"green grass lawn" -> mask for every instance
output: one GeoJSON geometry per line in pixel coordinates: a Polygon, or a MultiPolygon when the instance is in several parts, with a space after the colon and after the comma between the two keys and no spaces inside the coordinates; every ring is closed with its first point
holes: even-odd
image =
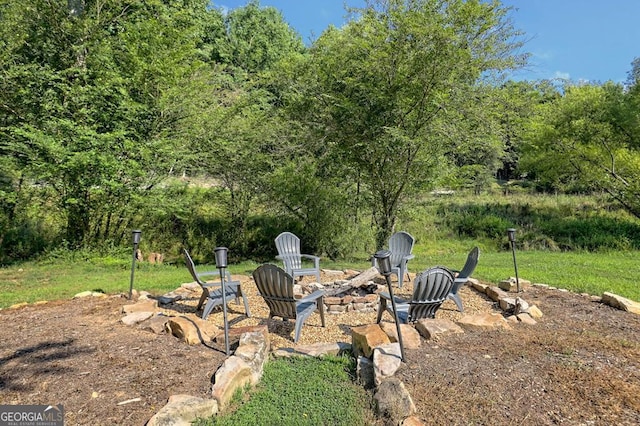
{"type": "MultiPolygon", "coordinates": [[[[585,292],[596,295],[609,291],[634,300],[640,300],[640,270],[637,266],[640,258],[640,252],[612,252],[608,253],[521,251],[516,251],[516,258],[519,277],[535,283],[542,283],[576,292],[585,292]]],[[[481,252],[480,259],[473,276],[483,281],[494,283],[515,275],[512,252],[481,252]]],[[[416,255],[416,267],[423,268],[436,263],[455,269],[461,269],[467,254],[443,254],[429,258],[429,265],[420,262],[416,255]]]]}
{"type": "Polygon", "coordinates": [[[327,425],[364,426],[372,423],[373,415],[369,396],[363,388],[352,381],[351,377],[355,374],[355,363],[352,358],[328,356],[320,359],[303,357],[272,360],[265,365],[263,378],[255,388],[248,391],[250,398],[235,394],[231,408],[227,414],[200,420],[194,424],[201,426],[210,425],[228,426],[237,425],[306,425],[313,426],[327,425]]]}
{"type": "MultiPolygon", "coordinates": [[[[129,259],[89,259],[59,258],[54,261],[40,262],[29,262],[0,269],[0,309],[17,303],[70,298],[81,291],[94,290],[110,293],[129,292],[131,264],[129,259]]],[[[635,251],[599,253],[571,252],[518,251],[516,255],[519,277],[535,283],[542,283],[578,292],[586,292],[597,295],[609,291],[634,300],[640,300],[640,271],[637,265],[640,252],[635,251]]],[[[134,277],[134,288],[160,294],[174,289],[180,284],[192,280],[185,266],[179,265],[153,265],[142,263],[137,265],[134,277]]],[[[494,252],[481,250],[480,261],[473,276],[483,281],[495,283],[514,275],[512,252],[494,252]]],[[[414,251],[416,258],[409,263],[410,271],[415,272],[437,264],[458,270],[463,266],[467,252],[467,247],[434,254],[424,247],[417,245],[414,251]]],[[[331,262],[323,259],[320,267],[331,269],[353,268],[362,270],[371,266],[367,260],[352,262],[331,262]]],[[[230,272],[249,275],[258,265],[254,262],[244,262],[230,266],[230,272]]],[[[199,271],[216,269],[214,265],[198,265],[199,271]]]]}

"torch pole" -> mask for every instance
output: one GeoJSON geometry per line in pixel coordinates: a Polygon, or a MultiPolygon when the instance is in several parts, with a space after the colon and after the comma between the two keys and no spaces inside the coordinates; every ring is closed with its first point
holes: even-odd
{"type": "Polygon", "coordinates": [[[405,357],[403,341],[400,324],[398,317],[395,298],[393,292],[392,282],[390,277],[391,273],[390,260],[389,258],[391,254],[389,250],[382,250],[377,252],[374,256],[376,259],[381,272],[385,277],[392,306],[393,313],[401,355],[401,360],[405,362],[405,357]]]}
{"type": "Polygon", "coordinates": [[[225,279],[225,269],[227,266],[227,247],[218,247],[214,249],[216,259],[216,263],[219,270],[220,277],[221,283],[222,303],[223,313],[224,329],[225,343],[225,350],[226,356],[230,354],[229,334],[229,330],[227,316],[226,290],[225,279]]]}
{"type": "Polygon", "coordinates": [[[515,236],[516,229],[511,228],[507,230],[508,236],[512,249],[512,253],[515,273],[517,294],[521,292],[519,280],[517,264],[516,259],[515,236]]]}
{"type": "Polygon", "coordinates": [[[136,257],[138,246],[141,236],[141,231],[139,230],[132,231],[133,243],[132,263],[131,270],[130,279],[129,300],[132,300],[132,295],[134,278],[134,274],[136,262],[136,257]]]}
{"type": "Polygon", "coordinates": [[[222,305],[223,309],[224,332],[225,338],[225,352],[228,356],[230,352],[229,337],[229,333],[227,315],[226,293],[225,276],[225,268],[220,268],[221,287],[223,303],[222,305]]]}

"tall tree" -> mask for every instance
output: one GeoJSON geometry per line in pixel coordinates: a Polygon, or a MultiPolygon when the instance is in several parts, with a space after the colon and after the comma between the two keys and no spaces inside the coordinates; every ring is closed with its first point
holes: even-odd
{"type": "Polygon", "coordinates": [[[12,14],[1,14],[3,32],[15,35],[9,40],[1,67],[3,72],[0,120],[0,141],[3,151],[14,153],[22,162],[22,172],[31,182],[39,182],[52,191],[54,204],[66,220],[66,238],[72,246],[106,238],[118,238],[128,224],[123,222],[141,194],[167,175],[173,162],[173,149],[165,134],[174,124],[164,118],[161,100],[168,89],[199,65],[202,27],[206,19],[193,19],[207,14],[206,2],[198,0],[180,2],[107,0],[101,2],[36,0],[28,5],[9,0],[12,14]]]}
{"type": "Polygon", "coordinates": [[[251,203],[264,189],[263,178],[279,163],[272,159],[278,155],[273,151],[274,142],[286,132],[276,110],[277,100],[274,91],[270,90],[268,80],[263,78],[278,63],[303,52],[304,48],[300,38],[284,20],[281,14],[273,7],[260,7],[259,2],[253,1],[244,6],[234,9],[223,18],[222,25],[223,31],[207,35],[207,42],[211,47],[208,67],[200,69],[173,90],[175,102],[169,105],[170,114],[176,118],[177,127],[171,137],[183,141],[189,170],[217,179],[228,195],[227,214],[231,221],[226,244],[242,252],[246,247],[246,228],[251,203]],[[187,91],[190,96],[180,96],[187,91]]]}
{"type": "Polygon", "coordinates": [[[244,6],[236,8],[230,11],[225,19],[226,29],[224,40],[219,40],[217,55],[212,58],[218,62],[232,65],[235,68],[243,70],[247,73],[253,75],[270,68],[280,60],[287,57],[293,52],[301,52],[304,48],[301,38],[285,21],[281,13],[274,7],[261,7],[259,0],[252,0],[244,6]]]}
{"type": "Polygon", "coordinates": [[[302,65],[296,89],[302,96],[294,98],[293,109],[306,113],[302,118],[317,131],[317,139],[323,142],[317,149],[333,151],[352,181],[359,179],[372,195],[370,202],[377,231],[376,245],[382,247],[393,230],[399,209],[407,195],[418,189],[431,186],[447,161],[443,155],[446,151],[443,122],[438,120],[457,97],[464,97],[468,88],[492,71],[499,71],[518,65],[520,59],[512,52],[521,44],[507,18],[507,10],[497,2],[451,0],[370,0],[364,9],[353,10],[354,18],[342,29],[329,28],[311,47],[311,58],[302,65]]]}

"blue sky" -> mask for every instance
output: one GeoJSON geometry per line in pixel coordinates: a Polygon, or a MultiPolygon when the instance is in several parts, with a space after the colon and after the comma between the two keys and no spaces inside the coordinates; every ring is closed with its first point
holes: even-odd
{"type": "MultiPolygon", "coordinates": [[[[625,81],[633,59],[640,56],[640,0],[502,0],[503,5],[515,8],[510,15],[515,28],[525,31],[527,42],[523,50],[532,54],[529,67],[516,73],[514,79],[536,79],[559,78],[577,81],[603,82],[610,80],[617,82],[625,81]]],[[[344,0],[260,0],[261,6],[272,6],[280,10],[286,20],[302,37],[306,43],[317,37],[331,24],[340,27],[345,21],[344,0]]],[[[221,0],[213,4],[221,7],[232,8],[245,5],[248,0],[221,0]]],[[[364,5],[364,0],[345,0],[348,5],[360,7],[364,5]]]]}

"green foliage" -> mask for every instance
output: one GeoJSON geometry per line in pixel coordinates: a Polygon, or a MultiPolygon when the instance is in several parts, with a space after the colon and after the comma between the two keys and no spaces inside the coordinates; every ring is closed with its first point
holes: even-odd
{"type": "Polygon", "coordinates": [[[496,239],[503,235],[506,229],[511,226],[508,220],[491,213],[487,214],[487,210],[483,209],[471,209],[460,213],[460,217],[449,217],[450,223],[456,230],[459,236],[474,238],[481,238],[496,239]]]}
{"type": "Polygon", "coordinates": [[[368,395],[362,387],[352,382],[354,374],[355,364],[353,358],[328,356],[321,359],[306,357],[273,360],[265,365],[264,374],[256,389],[250,392],[249,398],[231,413],[197,421],[196,425],[245,425],[249,424],[264,425],[276,423],[282,425],[369,425],[373,418],[368,395]]]}
{"type": "Polygon", "coordinates": [[[330,27],[307,49],[275,7],[261,7],[257,0],[225,13],[204,1],[108,0],[101,2],[38,0],[28,3],[4,0],[0,17],[0,214],[0,264],[76,247],[100,249],[128,246],[131,228],[143,228],[143,250],[164,253],[170,261],[179,261],[182,246],[204,261],[212,260],[212,247],[227,245],[233,259],[273,260],[275,235],[287,229],[300,235],[306,250],[337,260],[364,258],[385,243],[393,230],[406,228],[426,242],[435,235],[456,238],[451,250],[460,242],[475,241],[492,248],[505,249],[504,227],[514,226],[521,230],[522,247],[550,250],[613,250],[638,248],[637,226],[628,216],[593,207],[566,212],[567,206],[507,205],[501,202],[421,206],[428,189],[444,186],[494,195],[498,178],[519,184],[504,186],[505,194],[526,194],[529,188],[572,192],[603,191],[632,214],[640,218],[639,60],[635,59],[626,84],[567,85],[561,89],[548,82],[503,82],[499,72],[522,65],[527,56],[516,53],[521,43],[507,16],[509,11],[498,2],[418,0],[371,0],[362,9],[350,9],[351,18],[342,29],[330,27]],[[190,186],[174,178],[180,174],[196,183],[190,186]],[[420,214],[425,210],[431,219],[427,226],[420,214]]]}
{"type": "Polygon", "coordinates": [[[286,121],[276,112],[274,94],[264,88],[262,75],[277,63],[304,51],[301,40],[283,19],[280,13],[273,7],[262,8],[254,1],[233,10],[224,17],[222,31],[210,37],[212,48],[210,67],[200,69],[173,89],[166,105],[170,116],[175,117],[176,125],[171,134],[172,138],[185,141],[181,148],[183,155],[176,167],[191,174],[204,177],[227,190],[222,198],[225,208],[222,230],[216,234],[219,240],[243,254],[251,252],[260,257],[265,255],[261,248],[256,250],[253,229],[249,228],[251,209],[259,194],[271,192],[266,182],[271,172],[280,167],[282,156],[277,152],[287,134],[286,121]]]}
{"type": "Polygon", "coordinates": [[[640,248],[640,224],[626,213],[595,198],[575,197],[551,197],[524,195],[510,195],[500,200],[474,199],[470,197],[437,203],[435,217],[442,231],[449,231],[461,238],[482,240],[498,249],[509,249],[505,234],[506,228],[515,227],[520,230],[519,244],[522,249],[553,250],[581,250],[598,251],[636,249],[640,248]]]}
{"type": "MultiPolygon", "coordinates": [[[[634,264],[640,251],[640,223],[617,205],[592,196],[536,196],[524,194],[501,196],[456,194],[450,197],[428,197],[416,201],[399,215],[399,229],[406,230],[416,237],[415,257],[409,266],[413,272],[438,264],[460,269],[470,248],[478,245],[483,255],[474,276],[494,283],[513,275],[513,265],[506,233],[508,227],[516,227],[517,254],[520,276],[532,281],[594,294],[610,291],[640,301],[639,273],[634,264]],[[466,226],[464,235],[458,231],[466,226]]],[[[39,262],[19,263],[0,269],[0,308],[19,302],[68,298],[81,291],[100,288],[109,293],[125,292],[128,288],[132,254],[129,234],[127,238],[128,247],[105,246],[98,250],[48,250],[39,262]]],[[[173,193],[174,200],[191,199],[194,206],[211,206],[209,211],[202,210],[184,218],[185,228],[209,230],[185,240],[185,244],[194,254],[196,263],[206,271],[207,264],[213,264],[213,247],[226,241],[212,240],[222,228],[223,221],[215,207],[217,193],[213,190],[185,189],[186,198],[173,193]],[[208,218],[205,225],[197,221],[208,218]]],[[[298,222],[264,213],[252,216],[248,223],[248,247],[256,256],[244,262],[236,249],[230,249],[232,273],[251,274],[259,262],[273,262],[275,254],[274,237],[284,229],[292,229],[302,234],[303,228],[296,228],[298,222]]],[[[179,253],[180,243],[174,241],[176,252],[165,252],[165,265],[137,264],[135,288],[161,294],[175,289],[178,284],[191,280],[179,253]]],[[[321,267],[331,269],[367,269],[373,248],[364,242],[373,233],[363,220],[357,227],[360,238],[352,248],[353,254],[335,262],[325,258],[321,260],[321,267]]],[[[143,227],[141,247],[144,254],[159,250],[155,240],[162,237],[152,228],[143,227]]],[[[178,239],[186,235],[175,231],[178,239]]],[[[174,231],[162,230],[163,235],[174,231]]],[[[157,218],[159,224],[165,220],[157,218]]]]}
{"type": "Polygon", "coordinates": [[[540,232],[550,237],[561,250],[585,250],[594,251],[617,250],[622,251],[640,249],[640,224],[629,220],[615,217],[593,216],[581,217],[558,218],[539,223],[540,232]]]}
{"type": "Polygon", "coordinates": [[[230,11],[226,18],[226,40],[220,43],[220,48],[214,60],[232,65],[234,67],[250,74],[255,74],[269,69],[276,63],[292,53],[303,51],[304,46],[300,37],[284,20],[280,12],[274,7],[260,7],[259,0],[251,0],[245,6],[236,8],[230,11]]]}
{"type": "Polygon", "coordinates": [[[75,9],[65,1],[37,1],[30,6],[11,9],[16,15],[1,15],[3,28],[16,34],[11,40],[5,61],[1,64],[3,73],[0,118],[1,151],[16,156],[22,180],[31,185],[38,183],[43,188],[38,197],[50,201],[49,207],[65,222],[64,237],[69,244],[79,246],[109,239],[118,239],[129,222],[118,222],[120,216],[128,217],[142,194],[165,176],[174,161],[172,143],[163,136],[172,123],[165,121],[159,102],[167,88],[174,85],[198,66],[197,23],[190,23],[194,14],[205,13],[204,3],[191,2],[189,6],[147,2],[131,4],[117,0],[98,4],[86,3],[75,9]]]}
{"type": "Polygon", "coordinates": [[[213,248],[222,244],[225,218],[221,213],[220,199],[226,196],[220,189],[192,187],[184,182],[176,181],[166,187],[154,190],[147,199],[154,202],[146,203],[136,215],[136,227],[143,230],[142,249],[148,252],[163,252],[170,258],[181,257],[181,251],[184,246],[195,256],[209,254],[213,257],[213,248]]]}
{"type": "Polygon", "coordinates": [[[58,232],[60,224],[54,216],[42,213],[50,211],[50,206],[38,196],[40,189],[32,187],[19,178],[19,171],[17,175],[7,178],[4,197],[0,197],[2,208],[0,212],[0,264],[7,264],[19,259],[27,259],[35,257],[47,250],[61,243],[58,232]]]}
{"type": "Polygon", "coordinates": [[[321,253],[327,253],[333,259],[350,254],[353,249],[347,245],[354,242],[356,238],[351,231],[354,225],[353,221],[349,219],[348,193],[340,181],[329,176],[318,176],[319,172],[314,163],[302,160],[285,165],[279,168],[272,174],[269,184],[270,189],[269,193],[282,209],[275,213],[284,217],[292,217],[297,221],[301,239],[306,242],[310,252],[321,253]],[[339,234],[343,238],[336,238],[339,234]]]}
{"type": "Polygon", "coordinates": [[[637,114],[639,91],[634,86],[625,91],[622,85],[609,82],[602,85],[589,84],[565,86],[563,95],[539,105],[537,114],[531,122],[527,144],[523,146],[524,154],[520,167],[544,187],[561,190],[572,187],[583,189],[598,189],[608,193],[634,215],[640,218],[640,181],[638,171],[640,167],[640,155],[638,151],[640,134],[640,121],[637,114]]]}
{"type": "Polygon", "coordinates": [[[2,237],[0,241],[1,253],[0,260],[0,264],[7,264],[18,259],[25,259],[34,257],[43,252],[52,245],[51,239],[47,238],[48,234],[46,227],[39,223],[26,220],[22,222],[13,222],[10,227],[6,223],[0,226],[0,233],[2,237]]]}
{"type": "Polygon", "coordinates": [[[301,63],[300,76],[293,84],[303,97],[294,99],[291,108],[307,113],[297,115],[311,127],[317,130],[332,158],[341,158],[342,174],[346,180],[358,180],[372,196],[368,201],[376,227],[376,246],[382,247],[393,230],[399,210],[408,195],[433,184],[446,162],[442,161],[445,150],[442,142],[445,126],[435,119],[452,104],[455,93],[462,93],[480,78],[483,73],[515,66],[516,60],[511,51],[518,45],[508,41],[516,34],[503,19],[506,12],[495,3],[453,1],[444,3],[430,0],[407,2],[381,0],[368,2],[366,8],[353,11],[357,16],[340,30],[331,27],[310,48],[310,61],[301,63]]]}

